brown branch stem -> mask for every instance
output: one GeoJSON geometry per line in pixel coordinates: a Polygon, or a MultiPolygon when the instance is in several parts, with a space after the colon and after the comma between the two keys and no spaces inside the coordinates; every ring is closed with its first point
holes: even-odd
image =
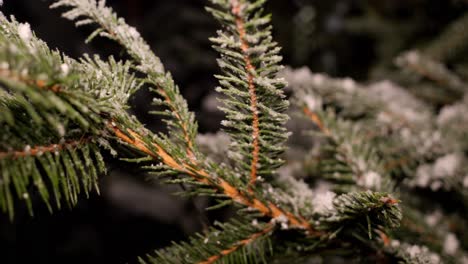
{"type": "Polygon", "coordinates": [[[253,140],[252,144],[253,148],[252,153],[251,167],[249,185],[250,191],[252,192],[252,187],[254,186],[257,179],[257,167],[259,162],[260,144],[259,140],[260,136],[259,121],[257,101],[256,88],[254,82],[254,77],[253,73],[256,70],[249,56],[249,44],[246,39],[246,34],[245,23],[241,15],[241,5],[239,0],[231,0],[232,12],[236,19],[236,27],[240,42],[241,42],[241,49],[244,55],[245,68],[247,75],[251,107],[252,117],[253,115],[252,128],[252,136],[253,140]]]}
{"type": "Polygon", "coordinates": [[[208,258],[204,261],[198,262],[198,264],[211,264],[215,262],[219,259],[237,250],[242,246],[246,246],[265,234],[266,234],[273,230],[273,229],[275,225],[271,223],[269,223],[264,229],[258,232],[243,240],[237,242],[236,244],[229,248],[221,251],[218,255],[215,255],[208,258]]]}
{"type": "Polygon", "coordinates": [[[271,202],[264,202],[257,198],[238,189],[224,179],[212,177],[209,173],[198,166],[181,161],[174,158],[159,145],[156,143],[151,143],[151,148],[156,149],[153,152],[142,139],[140,135],[131,129],[127,129],[126,133],[117,126],[111,122],[108,127],[114,132],[116,137],[138,150],[156,159],[161,160],[166,165],[174,170],[189,175],[199,182],[211,186],[224,194],[235,202],[256,210],[265,216],[273,219],[277,218],[286,217],[291,228],[304,229],[308,235],[315,236],[320,236],[322,233],[314,229],[307,220],[301,216],[297,216],[287,211],[280,208],[271,202]]]}
{"type": "Polygon", "coordinates": [[[187,146],[186,151],[188,156],[192,162],[196,162],[196,157],[194,154],[194,144],[191,138],[190,137],[188,130],[188,125],[182,120],[181,116],[177,110],[177,109],[173,102],[162,88],[159,88],[158,91],[164,98],[165,101],[168,105],[171,111],[174,115],[175,117],[178,121],[182,129],[182,131],[184,135],[184,139],[186,142],[187,146]]]}
{"type": "Polygon", "coordinates": [[[0,69],[0,76],[3,76],[14,81],[20,82],[30,86],[35,86],[43,90],[48,90],[57,93],[62,92],[62,89],[63,90],[61,86],[57,84],[51,85],[47,85],[47,83],[43,80],[33,80],[26,77],[22,75],[18,74],[13,71],[6,69],[0,69]]]}
{"type": "Polygon", "coordinates": [[[45,146],[41,146],[27,147],[23,150],[0,152],[0,159],[11,158],[15,159],[30,156],[39,156],[45,153],[59,151],[69,148],[74,148],[85,143],[89,141],[88,137],[80,140],[67,141],[63,143],[57,144],[53,144],[45,146]]]}

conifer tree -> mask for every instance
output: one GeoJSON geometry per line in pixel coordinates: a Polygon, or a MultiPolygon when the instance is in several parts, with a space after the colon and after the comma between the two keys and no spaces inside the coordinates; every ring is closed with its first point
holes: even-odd
{"type": "MultiPolygon", "coordinates": [[[[14,221],[15,205],[24,201],[32,216],[34,212],[33,196],[39,196],[51,212],[77,203],[79,196],[99,191],[98,178],[107,172],[103,153],[109,153],[123,162],[130,163],[168,183],[189,186],[183,195],[212,197],[217,202],[210,210],[228,206],[235,208],[237,215],[226,223],[215,223],[204,232],[139,258],[141,263],[300,263],[331,262],[337,256],[357,262],[386,263],[462,263],[467,261],[466,244],[466,221],[463,217],[468,205],[468,183],[466,163],[466,122],[467,99],[455,100],[438,112],[431,103],[390,81],[361,85],[350,79],[336,79],[304,69],[282,69],[280,49],[272,37],[271,16],[264,11],[265,0],[210,0],[207,10],[222,26],[211,40],[219,55],[218,64],[222,73],[217,76],[225,120],[221,123],[230,143],[224,150],[229,154],[217,158],[197,139],[198,131],[196,120],[172,77],[135,28],[131,27],[101,0],[58,0],[51,6],[64,11],[63,16],[81,26],[96,28],[87,41],[100,36],[119,43],[130,57],[124,61],[85,55],[78,59],[72,59],[62,52],[52,50],[32,32],[29,24],[0,15],[0,209],[14,221]],[[154,103],[160,111],[151,112],[164,119],[168,129],[167,134],[150,131],[135,117],[129,114],[129,99],[137,90],[149,88],[154,95],[154,103]],[[306,122],[313,144],[307,146],[309,153],[295,160],[286,141],[291,135],[286,127],[290,115],[297,122],[306,122]],[[430,213],[418,204],[433,198],[417,193],[420,189],[432,191],[443,190],[457,198],[459,209],[450,216],[441,209],[430,213]],[[289,83],[293,95],[288,99],[285,90],[289,83]]],[[[466,90],[464,80],[440,61],[445,53],[440,45],[434,44],[426,50],[439,56],[430,56],[414,50],[404,54],[396,60],[404,75],[407,70],[446,88],[444,92],[449,98],[462,97],[466,90]]],[[[453,37],[457,30],[448,30],[446,38],[453,37]]]]}

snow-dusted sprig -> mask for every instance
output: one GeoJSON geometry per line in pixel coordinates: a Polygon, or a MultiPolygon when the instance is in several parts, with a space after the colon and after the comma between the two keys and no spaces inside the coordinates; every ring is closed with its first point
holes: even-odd
{"type": "MultiPolygon", "coordinates": [[[[86,56],[79,62],[70,58],[59,52],[50,50],[46,43],[35,37],[28,24],[18,23],[13,17],[10,21],[0,14],[1,25],[0,30],[0,36],[2,40],[0,44],[0,72],[3,79],[10,83],[21,83],[25,86],[13,85],[9,88],[15,95],[19,94],[28,97],[32,104],[42,105],[42,110],[49,110],[53,108],[72,119],[85,129],[89,129],[94,121],[98,123],[102,120],[100,114],[105,113],[109,115],[120,113],[126,104],[128,99],[141,85],[141,81],[138,81],[130,72],[130,65],[118,62],[111,58],[106,63],[96,56],[92,59],[86,56]],[[35,89],[27,88],[32,85],[35,89]]],[[[28,112],[36,122],[52,120],[30,112],[28,112]]]]}
{"type": "MultiPolygon", "coordinates": [[[[297,100],[302,111],[328,138],[337,132],[326,122],[347,124],[360,130],[361,138],[370,131],[378,135],[370,135],[369,139],[379,152],[371,156],[385,157],[392,154],[404,153],[410,159],[404,161],[409,169],[404,172],[411,175],[413,170],[415,177],[409,178],[403,182],[412,186],[419,185],[424,188],[442,189],[455,191],[457,199],[466,202],[466,189],[462,188],[466,173],[463,165],[464,154],[460,153],[464,148],[464,136],[463,122],[465,115],[465,100],[457,102],[453,105],[445,106],[438,116],[434,114],[432,110],[411,96],[405,91],[388,82],[383,82],[366,86],[356,84],[351,81],[330,78],[319,74],[313,74],[304,69],[296,72],[289,71],[285,73],[288,80],[298,94],[297,100]],[[344,122],[329,112],[323,110],[324,106],[335,110],[338,116],[343,118],[352,119],[354,123],[344,122]],[[426,160],[434,160],[433,164],[424,164],[426,160]],[[393,146],[394,150],[388,149],[386,145],[393,146]],[[386,126],[390,129],[385,130],[379,129],[386,126]],[[409,122],[399,122],[405,119],[409,122]]],[[[402,230],[419,230],[421,237],[428,236],[432,233],[429,227],[404,220],[402,230]]],[[[330,168],[342,174],[343,168],[334,163],[329,163],[330,168]]],[[[345,126],[340,129],[346,137],[357,133],[348,131],[345,126]]],[[[429,239],[411,242],[422,242],[432,246],[438,243],[429,239]]],[[[364,146],[370,142],[351,139],[358,146],[364,146]]],[[[407,240],[410,235],[406,233],[401,237],[407,240]]],[[[386,162],[384,168],[389,169],[390,164],[386,162]]],[[[443,235],[435,240],[444,240],[443,235]]],[[[359,150],[353,157],[359,156],[359,150]]],[[[446,253],[435,251],[441,254],[446,253]]]]}
{"type": "Polygon", "coordinates": [[[0,70],[0,107],[2,111],[1,125],[0,164],[1,177],[0,208],[13,216],[13,202],[16,196],[25,201],[32,213],[31,196],[29,186],[33,184],[48,207],[52,209],[52,199],[58,207],[64,201],[70,206],[78,201],[77,195],[82,192],[88,193],[97,187],[98,176],[106,171],[100,147],[110,147],[106,138],[107,130],[105,117],[125,114],[123,106],[131,93],[140,85],[128,72],[128,67],[111,60],[109,64],[96,59],[80,63],[49,49],[45,43],[35,37],[28,24],[18,23],[13,17],[9,20],[0,14],[0,62],[2,66],[0,70]],[[98,71],[104,71],[102,79],[94,78],[98,71]],[[96,93],[101,89],[109,93],[96,93]],[[117,80],[121,80],[120,85],[114,85],[117,80]],[[112,70],[114,75],[107,74],[112,70]]]}
{"type": "MultiPolygon", "coordinates": [[[[242,187],[239,177],[231,171],[203,159],[203,164],[199,159],[195,162],[184,154],[180,148],[171,143],[171,139],[162,135],[156,135],[144,128],[144,126],[136,120],[129,118],[116,120],[108,125],[117,139],[122,143],[156,160],[163,163],[156,167],[157,170],[173,171],[191,178],[199,185],[211,188],[211,194],[228,199],[239,205],[246,207],[262,216],[273,218],[284,217],[288,223],[292,228],[305,230],[308,234],[312,235],[316,233],[312,225],[305,219],[302,216],[291,213],[287,208],[283,208],[275,204],[275,202],[267,199],[261,195],[253,195],[249,193],[247,189],[242,187]]],[[[200,193],[208,193],[200,187],[200,193]]]]}
{"type": "MultiPolygon", "coordinates": [[[[410,177],[417,164],[453,152],[454,147],[459,148],[460,144],[464,142],[459,121],[456,126],[449,126],[447,122],[442,125],[437,124],[434,112],[429,106],[397,85],[388,81],[379,82],[365,86],[356,83],[350,79],[335,79],[322,74],[313,74],[306,68],[295,70],[286,69],[282,74],[288,81],[302,104],[312,111],[319,109],[323,106],[334,109],[338,116],[358,123],[363,133],[368,134],[369,140],[376,141],[379,152],[385,154],[385,166],[388,171],[399,171],[410,177]],[[405,153],[403,158],[400,153],[405,153]]],[[[454,116],[450,114],[458,111],[448,111],[453,108],[447,107],[446,111],[441,112],[441,120],[455,120],[463,116],[459,114],[454,116]]],[[[462,109],[463,105],[457,105],[456,109],[462,109]]],[[[309,118],[318,118],[309,113],[309,118]]]]}
{"type": "Polygon", "coordinates": [[[433,81],[441,87],[447,89],[453,93],[457,95],[463,94],[468,91],[468,86],[461,80],[459,76],[452,72],[444,65],[440,62],[434,60],[424,55],[417,51],[409,51],[404,53],[397,57],[395,61],[398,66],[407,71],[411,74],[416,74],[422,77],[433,81]]]}
{"type": "MultiPolygon", "coordinates": [[[[400,208],[398,205],[399,201],[394,198],[389,194],[369,191],[364,192],[352,192],[338,196],[333,201],[333,208],[324,214],[320,219],[322,226],[335,225],[338,223],[338,227],[343,226],[345,221],[353,221],[361,218],[360,221],[367,222],[364,226],[367,228],[382,226],[387,227],[392,229],[400,226],[400,222],[402,218],[402,213],[400,208]]],[[[368,229],[367,232],[374,232],[368,229]]]]}
{"type": "Polygon", "coordinates": [[[464,223],[463,216],[450,213],[446,213],[439,208],[433,210],[428,212],[422,212],[416,208],[412,208],[408,205],[404,205],[403,209],[405,213],[402,222],[401,228],[394,233],[394,240],[399,240],[403,243],[405,242],[413,244],[417,244],[426,246],[432,251],[436,253],[449,263],[455,263],[457,259],[461,259],[468,254],[464,249],[461,241],[467,238],[466,232],[467,228],[464,223]]]}
{"type": "Polygon", "coordinates": [[[193,264],[191,263],[206,264],[217,263],[219,259],[224,263],[230,263],[234,264],[241,263],[256,263],[268,263],[268,258],[272,253],[271,243],[269,237],[274,229],[273,223],[257,223],[254,225],[245,221],[234,220],[229,223],[222,224],[216,223],[217,228],[211,228],[211,230],[205,234],[198,234],[190,239],[189,242],[184,242],[155,252],[155,254],[148,255],[145,259],[140,259],[140,263],[152,263],[157,264],[161,263],[182,264],[193,264]]]}
{"type": "Polygon", "coordinates": [[[304,112],[306,116],[313,122],[318,124],[329,142],[324,144],[324,158],[321,162],[320,171],[325,178],[346,184],[352,184],[348,187],[352,187],[355,184],[361,188],[377,191],[382,191],[392,193],[394,188],[394,183],[391,177],[385,169],[385,163],[378,153],[366,134],[362,132],[362,127],[357,124],[337,118],[331,111],[313,112],[307,108],[303,108],[309,110],[304,112]]]}
{"type": "MultiPolygon", "coordinates": [[[[144,42],[140,37],[133,33],[129,37],[126,33],[135,31],[125,25],[124,21],[115,15],[110,8],[105,7],[104,1],[80,0],[66,0],[55,3],[52,7],[66,6],[72,9],[64,15],[73,20],[84,20],[78,24],[97,23],[100,27],[96,34],[100,34],[115,40],[124,46],[135,61],[139,70],[147,74],[146,81],[155,86],[155,90],[162,96],[162,100],[156,102],[167,106],[169,110],[166,114],[173,117],[174,123],[169,123],[172,129],[175,128],[182,132],[174,136],[176,140],[170,139],[163,135],[156,136],[143,128],[140,124],[133,122],[126,123],[119,120],[109,123],[109,127],[121,142],[150,156],[154,159],[162,161],[163,165],[158,168],[175,171],[188,175],[193,178],[196,182],[215,187],[223,194],[236,202],[260,212],[262,214],[273,218],[283,214],[286,215],[292,226],[305,229],[311,229],[308,221],[279,208],[270,202],[261,200],[257,197],[252,197],[236,184],[233,177],[225,176],[231,180],[218,177],[218,172],[205,163],[203,157],[198,155],[194,145],[194,138],[196,125],[192,114],[188,112],[186,102],[182,97],[169,74],[164,73],[162,66],[158,67],[145,67],[149,64],[160,64],[159,60],[153,55],[148,55],[144,42]],[[184,142],[185,148],[178,146],[177,142],[184,142]],[[119,32],[125,29],[126,32],[119,32]]],[[[267,66],[276,71],[275,61],[269,61],[274,59],[272,53],[276,53],[278,49],[274,49],[264,60],[267,66]]],[[[259,108],[268,109],[267,105],[259,104],[259,108]]],[[[270,148],[269,151],[273,152],[278,151],[270,148]]],[[[263,76],[270,76],[265,71],[263,76]]],[[[254,7],[262,4],[258,2],[254,7]]],[[[273,135],[264,137],[269,139],[273,135]]],[[[284,134],[279,137],[284,139],[284,134]]]]}
{"type": "Polygon", "coordinates": [[[218,36],[211,39],[215,48],[221,55],[218,63],[224,74],[217,76],[221,86],[216,90],[226,95],[226,99],[222,99],[224,104],[220,109],[226,114],[226,120],[222,123],[231,137],[231,144],[230,157],[235,161],[236,169],[244,176],[249,187],[253,188],[258,178],[269,178],[282,163],[281,155],[284,149],[283,145],[288,136],[284,125],[288,117],[284,113],[289,105],[282,90],[285,85],[285,80],[275,77],[281,66],[277,64],[282,60],[278,55],[279,49],[271,36],[270,17],[263,14],[262,7],[265,0],[255,1],[232,0],[228,1],[212,1],[214,8],[207,8],[219,22],[225,26],[222,30],[218,31],[218,36]]]}
{"type": "MultiPolygon", "coordinates": [[[[338,195],[330,191],[317,193],[315,189],[311,206],[313,210],[311,217],[316,228],[322,232],[322,235],[318,237],[306,237],[304,241],[297,245],[301,250],[312,253],[330,245],[342,243],[353,243],[374,244],[377,251],[386,244],[389,239],[386,233],[399,227],[402,216],[402,212],[398,201],[389,194],[369,191],[361,192],[354,192],[338,195]],[[382,245],[381,241],[382,239],[387,240],[382,245]]],[[[287,230],[287,225],[280,227],[287,230]]]]}
{"type": "Polygon", "coordinates": [[[384,183],[387,192],[392,192],[393,180],[402,181],[405,185],[414,188],[428,188],[434,191],[442,190],[453,191],[463,204],[467,205],[466,169],[462,161],[466,159],[462,153],[465,145],[463,122],[465,116],[466,100],[447,106],[436,116],[421,102],[400,88],[387,82],[382,82],[365,87],[356,85],[344,84],[352,81],[332,79],[323,75],[313,74],[305,68],[296,72],[287,71],[283,73],[295,89],[297,101],[304,114],[330,139],[335,142],[334,152],[329,154],[332,158],[323,160],[320,172],[325,172],[328,178],[344,181],[354,179],[347,174],[355,175],[357,184],[375,190],[375,184],[384,183]],[[340,117],[353,118],[340,112],[353,112],[359,116],[369,116],[356,122],[343,121],[340,117]],[[338,119],[328,111],[322,112],[323,104],[338,111],[338,119]],[[343,169],[342,164],[348,164],[349,171],[343,169]],[[392,179],[391,175],[398,175],[399,178],[392,179]]]}
{"type": "Polygon", "coordinates": [[[429,106],[412,95],[403,88],[389,81],[384,81],[363,85],[349,78],[333,78],[321,73],[312,73],[307,67],[296,69],[287,68],[280,73],[288,81],[289,85],[297,95],[303,97],[302,101],[312,110],[323,105],[334,108],[339,116],[348,119],[356,119],[377,121],[379,125],[383,125],[393,130],[405,128],[411,128],[420,129],[425,124],[429,123],[433,117],[432,110],[429,106]]]}
{"type": "Polygon", "coordinates": [[[88,39],[88,42],[97,36],[101,36],[109,38],[116,41],[126,48],[129,53],[139,64],[139,69],[146,73],[152,72],[164,74],[164,67],[160,61],[151,50],[149,46],[140,35],[135,28],[128,25],[123,18],[119,18],[111,8],[106,6],[106,0],[59,0],[52,4],[51,8],[65,7],[72,8],[63,14],[64,17],[75,22],[76,26],[80,26],[96,24],[100,27],[92,33],[88,39]]]}
{"type": "Polygon", "coordinates": [[[155,105],[162,105],[166,107],[168,111],[154,113],[169,117],[166,121],[175,139],[173,143],[182,145],[185,149],[185,154],[195,161],[198,151],[195,142],[195,138],[197,130],[197,125],[193,113],[189,111],[186,101],[182,96],[170,73],[166,72],[163,65],[160,60],[151,50],[149,46],[136,29],[128,25],[123,18],[118,17],[116,13],[110,8],[106,6],[104,0],[60,0],[53,4],[51,8],[66,7],[71,8],[62,15],[69,20],[76,21],[76,26],[81,26],[91,24],[95,24],[99,27],[89,36],[88,41],[97,36],[107,37],[121,44],[133,59],[135,67],[140,71],[146,75],[145,80],[161,98],[154,101],[155,105]]]}

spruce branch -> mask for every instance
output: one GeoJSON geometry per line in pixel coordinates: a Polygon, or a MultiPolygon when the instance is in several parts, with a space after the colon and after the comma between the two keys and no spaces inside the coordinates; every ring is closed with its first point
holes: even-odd
{"type": "Polygon", "coordinates": [[[259,153],[260,149],[259,142],[260,133],[259,128],[259,120],[257,103],[257,95],[256,88],[254,82],[254,77],[251,72],[255,71],[255,68],[252,64],[250,56],[248,54],[249,48],[249,44],[246,40],[245,22],[241,14],[241,3],[237,0],[231,0],[231,7],[232,13],[235,17],[236,24],[236,28],[240,43],[242,52],[244,55],[245,70],[247,74],[248,89],[250,97],[250,103],[252,115],[252,139],[253,137],[252,145],[253,147],[251,164],[249,185],[254,185],[257,179],[257,165],[259,161],[259,153]]]}
{"type": "Polygon", "coordinates": [[[397,65],[401,68],[410,72],[411,73],[415,73],[423,77],[435,82],[440,86],[443,87],[456,94],[463,94],[468,91],[468,88],[458,76],[454,73],[449,70],[445,65],[426,56],[417,51],[408,51],[397,57],[395,61],[397,65]]]}
{"type": "MultiPolygon", "coordinates": [[[[327,250],[357,248],[362,246],[400,261],[413,262],[437,262],[445,254],[462,259],[465,253],[455,245],[416,246],[430,230],[414,218],[404,219],[402,229],[415,238],[403,236],[394,231],[402,221],[402,211],[395,190],[394,167],[407,168],[402,193],[412,192],[411,173],[426,167],[430,180],[438,183],[440,175],[444,174],[444,183],[463,197],[468,197],[466,188],[461,187],[468,169],[460,164],[466,161],[464,145],[455,144],[467,135],[456,126],[463,119],[468,100],[456,102],[437,115],[431,106],[414,99],[409,93],[391,83],[365,86],[348,79],[337,80],[323,75],[303,76],[293,86],[299,83],[294,100],[302,113],[318,128],[320,136],[314,142],[321,155],[316,175],[335,184],[322,192],[314,178],[297,179],[286,169],[279,171],[288,134],[286,127],[288,102],[284,94],[285,81],[277,76],[280,66],[279,47],[272,41],[269,15],[263,15],[264,0],[210,0],[214,7],[208,9],[223,27],[212,41],[220,56],[218,62],[224,74],[217,77],[221,87],[216,89],[225,95],[221,109],[227,115],[223,124],[230,137],[229,160],[214,160],[198,150],[196,139],[197,127],[195,120],[173,79],[137,31],[120,18],[101,0],[59,0],[51,7],[68,7],[65,17],[76,22],[77,26],[96,24],[99,28],[91,34],[89,40],[99,35],[120,43],[133,59],[126,62],[86,56],[76,61],[58,52],[52,51],[31,32],[29,26],[0,16],[0,112],[1,137],[0,148],[0,208],[13,215],[13,192],[31,208],[29,186],[34,183],[47,207],[53,195],[60,207],[61,198],[72,204],[76,203],[78,193],[97,189],[97,177],[106,170],[101,154],[104,148],[123,155],[122,160],[137,163],[139,167],[161,177],[169,177],[168,183],[190,184],[192,188],[184,191],[183,195],[204,195],[215,197],[218,203],[210,209],[236,204],[242,220],[221,224],[205,233],[148,256],[142,263],[245,263],[274,261],[277,253],[281,258],[293,252],[303,257],[322,253],[327,250]],[[153,104],[165,107],[165,111],[155,113],[164,117],[171,134],[153,133],[134,117],[126,112],[129,97],[145,83],[158,95],[153,104]],[[393,156],[403,150],[408,152],[393,164],[393,156]],[[391,90],[391,97],[381,91],[391,90]],[[412,149],[426,142],[422,148],[412,149]]],[[[424,74],[458,92],[464,93],[462,80],[435,61],[424,60],[424,74]]],[[[444,230],[433,235],[439,238],[457,239],[454,233],[444,230]]]]}
{"type": "Polygon", "coordinates": [[[105,147],[115,154],[108,140],[108,134],[105,121],[107,117],[125,115],[126,104],[130,95],[142,85],[129,71],[131,65],[118,62],[111,58],[106,63],[98,57],[91,58],[86,56],[79,61],[74,60],[56,51],[51,51],[44,42],[35,37],[28,24],[18,23],[13,17],[9,20],[0,14],[0,65],[0,86],[1,90],[0,107],[2,111],[0,131],[2,135],[0,146],[1,193],[0,198],[1,208],[13,218],[13,188],[20,199],[25,200],[32,215],[32,206],[29,185],[34,184],[40,196],[50,210],[53,210],[49,200],[54,199],[57,206],[61,207],[61,200],[65,200],[70,207],[78,201],[77,195],[83,191],[87,194],[97,188],[98,176],[106,172],[101,152],[105,147]]]}
{"type": "MultiPolygon", "coordinates": [[[[126,143],[131,147],[144,153],[152,157],[157,160],[161,160],[166,166],[172,170],[188,175],[193,178],[198,182],[216,189],[230,199],[239,204],[256,210],[264,216],[271,218],[286,218],[291,228],[304,229],[310,235],[318,234],[306,219],[295,215],[279,207],[270,201],[264,201],[260,198],[252,195],[248,192],[241,190],[226,180],[220,177],[216,177],[217,173],[205,170],[203,164],[194,164],[189,161],[180,158],[170,154],[161,144],[154,142],[155,138],[150,136],[145,137],[129,128],[123,130],[115,123],[110,123],[110,128],[113,130],[116,137],[126,143]]],[[[138,127],[134,123],[131,127],[138,127]]],[[[146,131],[145,134],[151,134],[146,131]]]]}
{"type": "Polygon", "coordinates": [[[123,18],[118,17],[116,13],[110,8],[106,6],[104,0],[60,0],[51,5],[51,8],[66,7],[71,8],[63,14],[64,17],[75,22],[77,26],[81,26],[91,24],[97,24],[99,27],[90,36],[89,41],[98,35],[115,41],[124,47],[136,64],[135,68],[147,75],[144,81],[152,86],[152,91],[156,92],[163,100],[155,99],[153,104],[166,106],[169,110],[163,115],[173,117],[170,119],[166,120],[169,130],[173,132],[175,138],[181,138],[181,141],[176,143],[185,145],[187,155],[194,161],[198,151],[195,145],[195,138],[197,131],[197,126],[194,115],[188,109],[187,103],[180,93],[179,89],[172,78],[171,74],[166,72],[163,65],[160,60],[151,50],[149,46],[136,29],[128,25],[123,18]]]}
{"type": "MultiPolygon", "coordinates": [[[[126,129],[119,128],[119,122],[109,121],[108,125],[118,139],[143,153],[163,162],[167,168],[190,176],[197,182],[213,187],[236,202],[259,211],[263,215],[273,218],[285,216],[290,223],[291,227],[305,229],[310,233],[314,232],[309,223],[300,216],[296,216],[286,210],[281,209],[273,203],[264,201],[252,195],[250,191],[246,193],[228,181],[220,177],[216,177],[212,171],[206,171],[195,156],[194,137],[196,133],[196,125],[192,114],[188,112],[185,100],[180,96],[179,91],[169,74],[163,74],[163,68],[159,61],[147,48],[140,36],[136,34],[129,36],[121,32],[128,32],[133,30],[114,14],[110,8],[105,7],[103,2],[89,1],[72,1],[66,0],[55,3],[52,7],[67,6],[73,8],[63,15],[67,18],[73,20],[78,20],[78,24],[86,24],[92,21],[102,27],[98,34],[114,39],[128,49],[134,60],[139,64],[138,69],[148,75],[147,82],[155,85],[157,93],[164,99],[154,101],[168,107],[168,114],[174,117],[175,122],[167,121],[171,129],[181,131],[180,136],[175,135],[184,142],[189,159],[180,157],[181,151],[179,146],[174,146],[174,141],[168,139],[152,136],[145,136],[136,132],[133,128],[141,126],[133,124],[126,129]],[[158,64],[158,67],[146,67],[148,63],[158,64]],[[84,16],[86,21],[79,22],[84,16]]],[[[278,61],[274,55],[279,51],[275,49],[268,53],[264,61],[271,61],[270,68],[278,70],[274,64],[278,61]]],[[[271,39],[269,31],[262,45],[270,45],[271,39]]],[[[285,108],[284,102],[275,108],[285,108]]],[[[256,166],[251,167],[255,176],[256,166]]],[[[151,135],[149,131],[144,131],[144,135],[151,135]]],[[[283,115],[278,119],[285,120],[286,116],[283,115]]],[[[281,81],[277,80],[275,85],[280,85],[281,81]]],[[[252,8],[256,8],[260,3],[256,3],[252,8]]],[[[265,109],[271,112],[266,106],[260,105],[265,109]]],[[[284,134],[279,137],[284,139],[284,134]]],[[[269,133],[275,136],[273,132],[269,133]]],[[[265,136],[265,140],[269,137],[265,136]]]]}
{"type": "Polygon", "coordinates": [[[238,171],[243,174],[248,174],[246,183],[251,190],[259,177],[269,178],[282,163],[281,156],[288,134],[284,128],[284,124],[288,118],[284,113],[288,105],[282,90],[285,85],[283,80],[275,77],[280,67],[278,63],[282,58],[276,54],[280,51],[275,42],[272,42],[270,22],[269,16],[263,16],[262,7],[265,1],[211,1],[216,6],[208,9],[221,24],[227,25],[223,30],[218,32],[218,36],[211,39],[215,48],[221,55],[218,63],[224,74],[218,77],[221,87],[216,89],[228,97],[223,100],[224,106],[220,108],[226,115],[227,120],[222,122],[232,139],[231,148],[231,156],[238,171]]]}
{"type": "Polygon", "coordinates": [[[211,228],[208,233],[203,235],[198,234],[190,239],[189,243],[184,242],[179,244],[176,244],[163,250],[158,251],[153,255],[147,256],[146,260],[140,259],[140,263],[171,263],[178,264],[187,263],[210,264],[221,260],[225,263],[268,263],[265,259],[270,255],[272,250],[268,248],[269,238],[275,226],[273,223],[258,223],[255,227],[244,220],[235,220],[225,224],[215,223],[218,228],[211,228]]]}
{"type": "MultiPolygon", "coordinates": [[[[464,122],[462,111],[466,106],[466,99],[447,106],[437,116],[432,108],[417,99],[402,88],[390,83],[379,83],[366,86],[360,85],[349,79],[336,79],[320,74],[313,74],[307,69],[300,69],[293,72],[288,69],[282,73],[290,82],[296,94],[299,109],[326,135],[330,138],[330,129],[323,124],[332,121],[331,126],[342,126],[343,135],[349,137],[349,141],[362,142],[356,150],[360,152],[365,149],[364,145],[373,144],[376,152],[372,156],[381,156],[380,175],[397,174],[399,178],[393,179],[402,182],[411,188],[424,188],[453,190],[461,202],[466,205],[466,190],[462,186],[466,169],[461,164],[465,157],[456,150],[464,147],[464,129],[460,127],[464,122]],[[434,167],[442,168],[447,162],[456,168],[449,173],[452,177],[441,176],[448,174],[434,167]],[[348,131],[351,120],[355,129],[361,130],[360,135],[357,139],[348,131]],[[338,122],[333,121],[337,118],[322,110],[325,105],[334,111],[338,117],[338,122]],[[362,116],[360,121],[354,121],[358,116],[362,116]],[[427,160],[433,160],[432,164],[427,164],[427,160]],[[343,122],[340,118],[348,121],[343,122]]],[[[350,156],[362,155],[366,156],[364,152],[350,156]]],[[[331,163],[331,168],[337,164],[331,163]]],[[[353,159],[344,159],[349,161],[353,159]]]]}
{"type": "Polygon", "coordinates": [[[366,189],[381,191],[392,192],[394,184],[390,176],[385,169],[384,163],[379,157],[376,150],[371,147],[365,135],[359,132],[360,127],[336,118],[332,113],[325,111],[318,115],[305,105],[302,106],[304,114],[314,122],[321,131],[331,142],[330,146],[332,154],[329,155],[333,158],[322,161],[322,173],[328,174],[330,179],[341,180],[346,180],[351,176],[351,179],[356,185],[366,189]],[[351,175],[348,175],[345,167],[349,168],[351,175]]]}

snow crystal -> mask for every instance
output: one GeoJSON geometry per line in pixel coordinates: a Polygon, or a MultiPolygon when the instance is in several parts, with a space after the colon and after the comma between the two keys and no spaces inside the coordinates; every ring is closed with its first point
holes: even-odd
{"type": "Polygon", "coordinates": [[[365,173],[358,179],[358,184],[361,186],[371,189],[372,188],[379,188],[381,184],[381,175],[373,171],[369,171],[365,173]]]}
{"type": "Polygon", "coordinates": [[[327,191],[324,193],[319,193],[315,195],[313,200],[312,201],[313,208],[314,212],[321,214],[323,214],[334,209],[333,202],[333,201],[336,196],[335,192],[327,191]]]}
{"type": "Polygon", "coordinates": [[[287,230],[289,227],[287,223],[283,222],[281,224],[281,229],[283,230],[287,230]]]}
{"type": "Polygon", "coordinates": [[[320,98],[312,96],[313,95],[306,95],[303,99],[305,103],[306,103],[308,108],[312,111],[316,111],[320,109],[322,105],[322,102],[320,98]]]}
{"type": "Polygon", "coordinates": [[[346,78],[342,81],[343,89],[348,92],[352,92],[356,89],[356,85],[355,81],[349,78],[346,78]]]}
{"type": "Polygon", "coordinates": [[[273,219],[272,220],[273,223],[280,223],[281,227],[281,229],[288,229],[288,218],[283,214],[282,214],[277,217],[273,219]]]}
{"type": "Polygon", "coordinates": [[[65,63],[64,63],[62,64],[61,64],[60,68],[63,75],[66,75],[64,76],[68,75],[68,74],[70,70],[69,65],[65,63]]]}
{"type": "Polygon", "coordinates": [[[453,176],[458,169],[462,161],[461,155],[454,153],[450,154],[448,154],[436,160],[433,170],[433,173],[435,177],[442,178],[448,176],[453,176]]]}
{"type": "Polygon", "coordinates": [[[138,31],[133,27],[129,27],[128,30],[128,32],[132,38],[136,39],[140,37],[140,35],[138,31]]]}
{"type": "Polygon", "coordinates": [[[23,41],[27,42],[31,39],[32,35],[32,32],[29,24],[27,23],[20,23],[18,27],[18,32],[19,36],[23,41]]]}
{"type": "Polygon", "coordinates": [[[446,236],[444,242],[443,248],[444,252],[450,255],[454,255],[457,251],[459,246],[459,242],[455,234],[449,232],[446,236]]]}

